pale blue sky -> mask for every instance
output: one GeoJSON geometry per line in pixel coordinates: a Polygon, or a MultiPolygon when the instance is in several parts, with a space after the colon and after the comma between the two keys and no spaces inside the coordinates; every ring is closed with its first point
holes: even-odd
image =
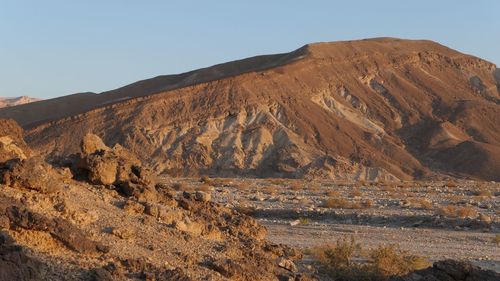
{"type": "Polygon", "coordinates": [[[203,1],[111,0],[0,0],[0,97],[25,95],[46,98],[85,91],[102,92],[139,80],[159,75],[177,73],[250,56],[291,51],[309,42],[346,40],[385,36],[413,39],[431,39],[463,52],[475,55],[500,64],[500,0],[432,0],[406,1],[400,0],[356,1],[254,0],[250,1],[224,0],[203,1]]]}

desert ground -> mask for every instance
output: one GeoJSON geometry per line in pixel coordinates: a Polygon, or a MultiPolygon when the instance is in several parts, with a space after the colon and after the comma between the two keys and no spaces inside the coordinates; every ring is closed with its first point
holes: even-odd
{"type": "Polygon", "coordinates": [[[362,182],[352,183],[328,181],[313,181],[278,179],[211,179],[187,178],[179,179],[165,178],[162,180],[179,190],[199,189],[211,192],[213,200],[226,206],[243,212],[255,218],[268,229],[267,239],[273,242],[286,244],[302,250],[306,255],[300,264],[307,267],[314,266],[314,257],[308,254],[311,249],[334,243],[341,237],[353,237],[362,245],[368,248],[373,248],[383,244],[393,244],[410,253],[420,255],[432,261],[447,259],[466,260],[485,268],[500,272],[499,234],[500,230],[499,209],[500,183],[459,180],[440,181],[369,183],[362,182]]]}

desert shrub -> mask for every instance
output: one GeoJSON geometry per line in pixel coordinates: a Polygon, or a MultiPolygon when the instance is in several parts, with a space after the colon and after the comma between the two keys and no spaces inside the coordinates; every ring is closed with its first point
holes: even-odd
{"type": "Polygon", "coordinates": [[[412,271],[429,267],[431,264],[426,259],[416,256],[410,255],[406,252],[399,250],[395,245],[389,245],[387,246],[383,245],[369,252],[370,262],[373,269],[376,273],[382,276],[400,276],[405,275],[412,271]]]}
{"type": "Polygon", "coordinates": [[[251,185],[249,182],[245,181],[241,181],[241,182],[234,183],[231,185],[235,188],[242,190],[246,190],[250,189],[251,185]]]}
{"type": "Polygon", "coordinates": [[[374,201],[370,199],[365,199],[367,200],[362,201],[362,203],[361,203],[364,209],[365,208],[370,208],[374,205],[374,201]]]}
{"type": "Polygon", "coordinates": [[[458,187],[458,184],[454,181],[450,181],[446,182],[443,186],[444,187],[454,188],[458,187]]]}
{"type": "Polygon", "coordinates": [[[309,219],[307,218],[302,217],[300,218],[299,219],[299,224],[302,225],[308,225],[309,223],[309,219]]]}
{"type": "Polygon", "coordinates": [[[321,270],[333,280],[354,281],[379,281],[387,280],[391,276],[402,276],[412,271],[422,269],[431,265],[429,261],[421,257],[411,255],[394,245],[390,246],[382,245],[372,250],[364,251],[352,236],[350,240],[344,239],[340,239],[333,245],[327,245],[309,250],[309,253],[321,264],[321,270]]]}
{"type": "Polygon", "coordinates": [[[500,234],[496,234],[494,238],[493,237],[493,242],[497,244],[498,245],[500,245],[500,234]]]}
{"type": "Polygon", "coordinates": [[[316,250],[314,255],[321,263],[323,265],[329,269],[337,270],[345,268],[349,268],[353,263],[353,259],[357,253],[361,250],[361,246],[355,241],[354,237],[351,237],[350,240],[343,238],[339,239],[334,245],[328,245],[316,250]]]}
{"type": "Polygon", "coordinates": [[[478,216],[478,212],[472,207],[468,206],[462,207],[457,207],[453,205],[449,205],[439,208],[438,213],[439,214],[446,217],[455,218],[474,218],[478,216]]]}
{"type": "Polygon", "coordinates": [[[278,191],[278,187],[274,186],[266,186],[261,189],[263,193],[270,195],[273,195],[277,193],[278,191]]]}
{"type": "Polygon", "coordinates": [[[457,216],[460,218],[474,218],[478,216],[478,212],[472,207],[459,207],[457,211],[457,216]]]}
{"type": "Polygon", "coordinates": [[[286,185],[287,181],[287,180],[277,178],[275,179],[270,179],[267,181],[271,184],[276,185],[286,185]]]}
{"type": "Polygon", "coordinates": [[[351,202],[343,198],[328,198],[323,201],[323,202],[322,206],[326,208],[332,208],[353,209],[361,209],[371,207],[371,206],[373,202],[370,200],[366,200],[362,202],[351,202]]]}
{"type": "Polygon", "coordinates": [[[294,181],[289,184],[289,188],[294,191],[298,191],[304,189],[304,184],[298,181],[294,181]]]}
{"type": "Polygon", "coordinates": [[[350,206],[350,202],[347,200],[343,198],[328,198],[323,201],[323,206],[327,208],[347,208],[350,206]]]}
{"type": "Polygon", "coordinates": [[[362,191],[361,193],[360,189],[357,188],[352,191],[351,192],[349,196],[352,197],[358,197],[362,196],[362,191]]]}
{"type": "Polygon", "coordinates": [[[423,198],[417,198],[413,199],[410,199],[409,201],[412,206],[419,209],[423,209],[430,210],[434,209],[434,205],[433,204],[430,200],[423,198]]]}
{"type": "Polygon", "coordinates": [[[329,189],[331,190],[327,190],[324,194],[330,197],[339,197],[341,196],[339,192],[336,190],[329,189]]]}

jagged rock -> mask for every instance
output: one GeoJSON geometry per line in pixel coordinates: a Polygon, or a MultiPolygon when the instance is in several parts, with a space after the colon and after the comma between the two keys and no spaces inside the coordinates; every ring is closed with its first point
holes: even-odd
{"type": "Polygon", "coordinates": [[[159,215],[159,207],[155,204],[150,203],[146,203],[145,209],[145,213],[149,215],[154,217],[158,217],[159,215]]]}
{"type": "Polygon", "coordinates": [[[109,148],[104,143],[101,138],[94,134],[89,134],[85,135],[82,141],[81,146],[82,154],[84,155],[88,155],[96,152],[102,150],[108,150],[109,148]]]}
{"type": "Polygon", "coordinates": [[[26,144],[23,138],[23,130],[17,124],[14,120],[6,119],[0,119],[0,163],[2,163],[12,159],[26,159],[31,155],[31,151],[26,144]]]}
{"type": "Polygon", "coordinates": [[[133,200],[129,199],[125,202],[123,208],[127,213],[132,214],[140,214],[144,213],[145,209],[144,205],[141,204],[133,200]]]}
{"type": "Polygon", "coordinates": [[[203,225],[197,222],[192,221],[192,220],[187,217],[185,217],[185,218],[181,220],[177,220],[173,221],[173,227],[178,230],[190,233],[196,235],[200,235],[203,231],[203,225]]]}
{"type": "Polygon", "coordinates": [[[49,219],[41,215],[24,208],[13,205],[6,207],[4,212],[10,223],[10,227],[13,228],[20,227],[25,229],[49,232],[52,236],[62,242],[67,247],[77,252],[82,253],[105,252],[109,251],[109,248],[101,244],[88,239],[84,235],[80,230],[66,220],[59,218],[49,219]]]}
{"type": "Polygon", "coordinates": [[[51,193],[60,190],[63,186],[64,178],[51,166],[39,157],[34,157],[24,160],[17,159],[8,161],[0,169],[0,182],[9,186],[17,188],[26,188],[38,191],[44,193],[51,193]]]}
{"type": "Polygon", "coordinates": [[[13,244],[13,241],[6,233],[0,232],[0,280],[14,280],[25,281],[42,280],[40,274],[42,263],[28,256],[23,252],[21,247],[13,244]]]}
{"type": "Polygon", "coordinates": [[[434,263],[433,267],[413,272],[403,277],[397,277],[391,278],[391,281],[412,281],[416,280],[443,281],[495,281],[500,280],[500,274],[490,270],[484,270],[467,262],[452,260],[445,260],[443,261],[439,261],[434,263]]]}
{"type": "Polygon", "coordinates": [[[118,237],[122,239],[130,239],[134,237],[135,236],[135,232],[130,229],[126,227],[119,227],[117,228],[113,228],[112,233],[118,237]]]}
{"type": "Polygon", "coordinates": [[[211,195],[208,193],[200,191],[196,191],[194,195],[195,200],[202,202],[209,202],[211,199],[211,195]]]}
{"type": "Polygon", "coordinates": [[[116,186],[118,191],[124,196],[129,197],[134,197],[141,201],[155,201],[157,196],[156,190],[152,184],[151,174],[146,168],[142,167],[140,162],[137,157],[121,146],[117,144],[112,148],[107,147],[98,136],[89,134],[84,137],[82,142],[81,153],[74,166],[75,173],[81,175],[93,184],[111,186],[116,186]]]}
{"type": "Polygon", "coordinates": [[[281,258],[278,264],[278,266],[292,272],[296,272],[298,271],[297,267],[294,263],[294,262],[288,259],[281,258]]]}

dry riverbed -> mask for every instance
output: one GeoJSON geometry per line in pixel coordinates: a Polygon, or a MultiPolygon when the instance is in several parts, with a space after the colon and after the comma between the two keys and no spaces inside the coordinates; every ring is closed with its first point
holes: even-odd
{"type": "MultiPolygon", "coordinates": [[[[341,237],[354,237],[366,250],[383,244],[394,244],[414,255],[422,256],[434,261],[448,258],[471,261],[483,267],[500,272],[500,184],[468,181],[381,183],[342,183],[338,182],[271,179],[206,179],[165,179],[178,189],[200,189],[211,192],[212,200],[246,213],[258,219],[268,230],[268,239],[274,242],[286,244],[301,249],[306,253],[311,249],[327,244],[331,244],[341,237]]],[[[311,256],[306,255],[303,262],[305,266],[313,261],[311,256]]]]}

